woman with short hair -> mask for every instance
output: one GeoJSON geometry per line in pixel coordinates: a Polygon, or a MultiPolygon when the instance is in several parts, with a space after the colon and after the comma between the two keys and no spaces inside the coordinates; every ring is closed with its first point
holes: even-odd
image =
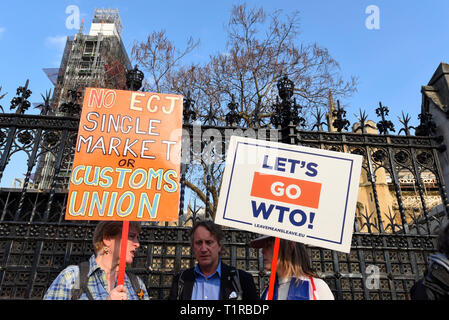
{"type": "MultiPolygon", "coordinates": [[[[74,299],[85,300],[132,300],[143,299],[148,300],[149,298],[146,288],[142,280],[136,276],[128,272],[125,273],[124,285],[117,286],[118,270],[120,258],[121,238],[123,222],[113,221],[103,221],[97,224],[93,237],[94,254],[90,257],[89,261],[78,265],[70,265],[61,272],[53,282],[44,296],[44,300],[70,300],[74,299]],[[86,278],[80,275],[86,273],[86,278]]],[[[138,236],[141,230],[140,223],[130,221],[126,254],[126,263],[131,264],[134,258],[135,252],[139,246],[138,236]]]]}

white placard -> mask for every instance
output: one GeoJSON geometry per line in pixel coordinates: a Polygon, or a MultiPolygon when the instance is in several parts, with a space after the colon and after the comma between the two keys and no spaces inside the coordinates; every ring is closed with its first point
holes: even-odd
{"type": "Polygon", "coordinates": [[[215,220],[217,224],[303,243],[348,253],[350,250],[363,156],[248,138],[231,136],[215,220]]]}

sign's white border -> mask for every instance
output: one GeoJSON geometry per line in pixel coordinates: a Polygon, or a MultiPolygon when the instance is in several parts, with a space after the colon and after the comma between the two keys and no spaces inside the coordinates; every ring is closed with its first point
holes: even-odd
{"type": "Polygon", "coordinates": [[[318,246],[333,249],[344,252],[349,252],[353,228],[353,223],[355,215],[355,209],[360,178],[362,156],[331,151],[291,145],[235,136],[232,136],[230,141],[225,169],[215,221],[216,223],[249,231],[293,240],[292,238],[282,232],[254,226],[252,222],[231,218],[227,213],[227,209],[230,191],[233,186],[234,171],[237,157],[240,147],[244,145],[259,148],[270,149],[270,151],[280,151],[311,155],[315,157],[324,157],[336,159],[349,162],[348,179],[344,185],[346,192],[344,211],[343,218],[340,225],[338,226],[341,230],[339,240],[331,239],[324,237],[318,237],[310,235],[305,236],[310,240],[294,238],[294,241],[300,241],[306,243],[312,243],[318,246]]]}

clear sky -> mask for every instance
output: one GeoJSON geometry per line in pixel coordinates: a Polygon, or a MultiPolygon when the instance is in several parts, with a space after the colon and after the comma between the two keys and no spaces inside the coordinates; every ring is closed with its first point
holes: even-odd
{"type": "MultiPolygon", "coordinates": [[[[360,108],[366,110],[370,119],[378,121],[374,110],[380,101],[390,108],[390,119],[396,123],[396,132],[400,130],[397,118],[403,110],[412,116],[412,125],[417,125],[421,104],[421,86],[427,84],[440,62],[449,62],[449,42],[446,38],[449,31],[449,0],[418,1],[414,0],[319,0],[311,1],[289,0],[252,0],[246,2],[248,6],[261,6],[268,11],[280,8],[286,14],[298,9],[300,13],[302,33],[297,41],[307,43],[315,42],[328,49],[333,58],[338,61],[345,79],[352,75],[359,77],[358,92],[345,101],[349,120],[354,123],[360,108]],[[373,11],[365,12],[370,5],[377,6],[379,20],[374,20],[373,11]],[[366,21],[377,23],[378,29],[367,29],[366,21]]],[[[201,46],[188,56],[189,61],[203,62],[210,54],[225,51],[225,32],[223,27],[227,22],[232,5],[243,2],[234,0],[217,0],[117,1],[62,0],[56,1],[0,0],[0,87],[8,94],[0,103],[7,113],[16,88],[30,78],[31,102],[41,102],[40,94],[53,87],[41,68],[59,67],[66,36],[75,34],[77,30],[67,28],[66,21],[69,15],[65,10],[70,6],[77,6],[86,22],[84,30],[88,31],[95,8],[118,8],[123,22],[123,40],[129,55],[134,41],[144,41],[150,31],[165,29],[169,38],[182,48],[190,36],[201,40],[201,46]]],[[[6,177],[1,184],[11,186],[11,180],[6,177]]]]}

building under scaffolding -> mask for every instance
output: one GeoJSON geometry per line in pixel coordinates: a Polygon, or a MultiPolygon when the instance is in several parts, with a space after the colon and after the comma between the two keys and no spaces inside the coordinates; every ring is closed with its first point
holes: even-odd
{"type": "MultiPolygon", "coordinates": [[[[126,72],[131,69],[131,64],[121,38],[122,24],[118,9],[95,9],[93,20],[88,34],[84,34],[84,20],[77,35],[68,37],[64,51],[59,71],[52,74],[55,84],[51,105],[51,113],[59,116],[72,115],[79,116],[80,110],[67,110],[67,102],[75,99],[77,103],[82,104],[84,89],[88,87],[95,87],[127,90],[126,81],[126,72]],[[72,94],[78,92],[77,96],[72,94]]],[[[35,176],[35,187],[39,189],[50,189],[50,183],[53,179],[54,171],[53,165],[55,156],[48,152],[44,159],[39,161],[35,176]]],[[[70,160],[66,162],[57,177],[56,187],[62,187],[67,186],[69,181],[73,158],[69,156],[70,160]]]]}
{"type": "Polygon", "coordinates": [[[83,21],[79,31],[74,37],[68,37],[60,67],[61,71],[58,76],[53,97],[52,104],[55,111],[60,112],[59,108],[63,102],[71,98],[68,95],[69,90],[75,90],[83,93],[85,87],[98,87],[118,89],[126,89],[126,71],[132,68],[121,38],[122,27],[122,23],[117,9],[96,9],[93,18],[89,34],[83,34],[84,24],[83,21]]]}

